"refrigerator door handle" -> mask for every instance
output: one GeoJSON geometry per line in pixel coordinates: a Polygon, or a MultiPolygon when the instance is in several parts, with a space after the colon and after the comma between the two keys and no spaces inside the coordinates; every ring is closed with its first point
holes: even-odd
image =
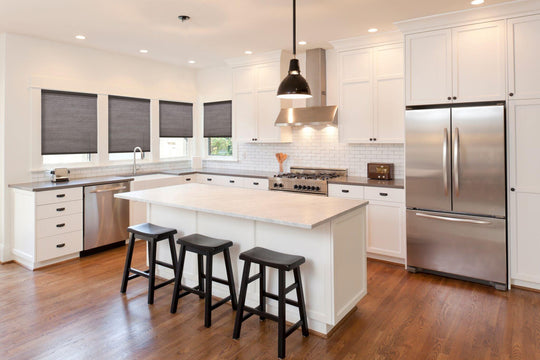
{"type": "Polygon", "coordinates": [[[488,221],[477,220],[467,219],[457,218],[442,216],[431,215],[420,213],[415,213],[416,216],[434,219],[447,221],[456,222],[469,223],[473,224],[488,225],[492,223],[488,221]]]}
{"type": "Polygon", "coordinates": [[[454,193],[457,198],[459,195],[459,154],[460,156],[459,147],[459,127],[458,129],[456,126],[454,135],[453,156],[453,165],[454,187],[454,193]]]}
{"type": "Polygon", "coordinates": [[[443,170],[443,177],[444,191],[446,197],[448,194],[448,163],[447,165],[448,159],[448,130],[446,127],[444,130],[443,151],[443,160],[442,164],[443,170]]]}

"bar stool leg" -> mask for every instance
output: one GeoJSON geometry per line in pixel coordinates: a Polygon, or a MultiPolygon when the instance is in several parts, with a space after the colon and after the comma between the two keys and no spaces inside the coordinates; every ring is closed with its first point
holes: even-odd
{"type": "Polygon", "coordinates": [[[121,287],[121,293],[125,293],[127,289],[127,285],[130,271],[133,253],[135,240],[135,236],[132,232],[129,242],[126,257],[123,275],[121,287]]]}
{"type": "Polygon", "coordinates": [[[176,277],[177,269],[177,254],[175,245],[174,240],[174,235],[170,235],[168,240],[169,244],[172,262],[174,274],[176,277]]]}
{"type": "Polygon", "coordinates": [[[235,286],[234,279],[231,262],[229,249],[227,247],[224,251],[224,257],[227,276],[227,279],[229,284],[229,288],[231,299],[231,303],[233,310],[237,310],[237,302],[235,286]]]}
{"type": "Polygon", "coordinates": [[[309,336],[309,331],[307,321],[307,317],[303,289],[300,272],[300,267],[298,267],[293,270],[295,281],[298,285],[296,289],[299,308],[300,318],[302,322],[302,334],[305,338],[309,336]]]}
{"type": "Polygon", "coordinates": [[[185,260],[186,250],[185,246],[181,246],[179,260],[177,264],[177,268],[176,272],[174,289],[170,312],[176,314],[179,295],[179,292],[181,288],[181,282],[185,260]]]}
{"type": "Polygon", "coordinates": [[[285,288],[285,270],[279,270],[278,291],[278,358],[285,358],[286,346],[285,329],[286,321],[286,316],[285,311],[286,307],[285,288]]]}
{"type": "Polygon", "coordinates": [[[211,327],[211,322],[212,290],[212,270],[213,256],[207,253],[206,257],[205,290],[205,327],[211,327]]]}
{"type": "MultiPolygon", "coordinates": [[[[199,290],[202,292],[204,292],[204,285],[203,276],[204,272],[203,267],[203,255],[199,254],[197,254],[198,270],[198,276],[199,290]]],[[[202,299],[205,297],[203,295],[199,295],[199,298],[202,299]]]]}
{"type": "Polygon", "coordinates": [[[234,328],[233,333],[233,339],[237,339],[240,337],[241,327],[243,319],[243,315],[246,296],[251,262],[249,261],[245,261],[244,265],[239,297],[238,306],[234,328]]]}
{"type": "Polygon", "coordinates": [[[149,241],[149,245],[150,247],[149,262],[149,274],[148,297],[148,304],[153,304],[154,299],[155,279],[155,267],[157,242],[155,241],[151,241],[151,245],[149,241]]]}
{"type": "MultiPolygon", "coordinates": [[[[259,295],[259,302],[260,302],[259,306],[261,311],[264,312],[266,311],[266,299],[264,294],[266,291],[266,267],[263,265],[261,263],[259,267],[261,276],[260,278],[259,295]]],[[[261,321],[265,320],[265,316],[260,316],[261,321]]]]}

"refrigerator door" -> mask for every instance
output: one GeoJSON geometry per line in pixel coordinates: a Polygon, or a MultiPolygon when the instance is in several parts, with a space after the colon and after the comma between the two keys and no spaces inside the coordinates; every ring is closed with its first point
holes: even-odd
{"type": "Polygon", "coordinates": [[[484,217],[476,217],[444,213],[407,210],[407,265],[423,269],[504,284],[507,282],[506,247],[506,228],[505,219],[500,219],[484,217]]]}
{"type": "Polygon", "coordinates": [[[505,119],[503,106],[478,106],[476,107],[461,107],[452,109],[452,172],[453,212],[505,217],[506,212],[505,185],[505,119]]]}
{"type": "Polygon", "coordinates": [[[407,110],[406,115],[406,204],[408,208],[429,209],[445,211],[451,211],[451,170],[450,166],[451,142],[450,108],[440,108],[438,109],[429,109],[407,110]]]}

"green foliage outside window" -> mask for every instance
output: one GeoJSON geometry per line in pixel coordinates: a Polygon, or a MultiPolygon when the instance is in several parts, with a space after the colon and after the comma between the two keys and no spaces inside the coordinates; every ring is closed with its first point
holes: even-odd
{"type": "Polygon", "coordinates": [[[218,138],[212,137],[208,139],[208,154],[212,156],[232,156],[232,138],[218,138]]]}

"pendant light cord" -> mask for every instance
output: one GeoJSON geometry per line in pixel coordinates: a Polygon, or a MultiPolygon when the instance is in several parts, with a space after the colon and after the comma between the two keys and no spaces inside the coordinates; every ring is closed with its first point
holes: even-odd
{"type": "Polygon", "coordinates": [[[293,55],[295,59],[296,57],[296,0],[293,0],[293,55]]]}

